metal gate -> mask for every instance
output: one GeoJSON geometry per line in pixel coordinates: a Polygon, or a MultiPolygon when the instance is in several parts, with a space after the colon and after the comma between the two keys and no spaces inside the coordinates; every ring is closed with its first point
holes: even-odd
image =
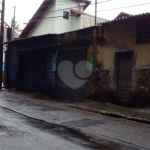
{"type": "Polygon", "coordinates": [[[122,52],[116,53],[116,61],[117,59],[116,64],[116,89],[117,99],[120,101],[127,100],[131,99],[131,91],[132,75],[132,51],[128,51],[126,52],[122,52]]]}
{"type": "Polygon", "coordinates": [[[45,92],[46,88],[46,63],[47,59],[46,58],[46,54],[44,53],[37,53],[32,52],[28,53],[24,53],[20,55],[19,62],[19,88],[22,90],[30,91],[41,92],[45,92]]]}
{"type": "MultiPolygon", "coordinates": [[[[83,85],[82,83],[80,84],[81,79],[76,75],[75,68],[78,63],[82,61],[86,61],[87,60],[87,52],[86,48],[83,48],[79,49],[63,50],[59,50],[57,53],[57,68],[56,83],[57,97],[60,99],[70,100],[77,101],[83,101],[86,99],[85,94],[85,82],[83,85]],[[61,66],[60,71],[58,70],[60,66],[60,64],[61,66]],[[74,67],[69,67],[72,65],[74,67]],[[61,71],[61,76],[59,72],[61,71]],[[61,65],[62,63],[65,65],[61,65]],[[75,88],[74,86],[75,84],[75,88]]],[[[78,65],[78,72],[82,72],[82,75],[86,75],[86,62],[81,64],[79,67],[78,65]]]]}

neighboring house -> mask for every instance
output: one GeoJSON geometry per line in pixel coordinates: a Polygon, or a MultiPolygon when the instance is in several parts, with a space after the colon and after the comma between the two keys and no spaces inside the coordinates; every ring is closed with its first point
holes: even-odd
{"type": "Polygon", "coordinates": [[[22,90],[33,91],[40,91],[49,93],[58,98],[72,100],[85,100],[86,97],[102,101],[108,101],[129,104],[133,106],[138,105],[140,106],[145,105],[150,105],[150,37],[150,13],[137,15],[134,16],[123,17],[101,24],[101,26],[95,26],[75,31],[59,34],[50,34],[16,40],[9,43],[8,44],[9,49],[7,54],[9,58],[8,62],[7,81],[9,86],[15,86],[22,90]],[[92,73],[84,84],[79,85],[85,76],[86,73],[92,73]],[[78,74],[75,74],[76,68],[68,70],[69,66],[73,66],[77,66],[78,74]],[[78,65],[78,63],[84,60],[90,61],[90,65],[85,63],[78,65]],[[95,71],[92,72],[95,57],[97,58],[95,62],[95,71]],[[94,34],[96,29],[97,35],[94,34]],[[79,78],[80,74],[82,78],[79,78]],[[70,71],[74,70],[73,73],[70,71]]]}
{"type": "Polygon", "coordinates": [[[119,18],[124,18],[132,16],[133,15],[123,12],[122,12],[118,14],[117,17],[116,16],[114,20],[121,19],[119,18]]]}
{"type": "MultiPolygon", "coordinates": [[[[43,2],[24,29],[20,36],[20,38],[23,38],[35,36],[46,34],[58,34],[76,30],[81,29],[92,26],[95,24],[94,16],[90,16],[90,15],[84,13],[84,10],[89,6],[91,2],[87,0],[64,0],[66,1],[60,0],[44,0],[43,2]]],[[[98,17],[97,20],[97,22],[101,23],[107,20],[98,17]]]]}
{"type": "Polygon", "coordinates": [[[98,59],[98,64],[101,71],[99,73],[100,81],[97,86],[97,92],[101,97],[105,93],[110,93],[111,96],[115,94],[115,99],[117,102],[130,104],[142,106],[142,104],[150,104],[150,63],[150,13],[144,13],[146,14],[134,15],[136,16],[129,15],[125,17],[117,17],[116,19],[102,24],[103,32],[105,40],[98,48],[99,52],[98,59]]]}

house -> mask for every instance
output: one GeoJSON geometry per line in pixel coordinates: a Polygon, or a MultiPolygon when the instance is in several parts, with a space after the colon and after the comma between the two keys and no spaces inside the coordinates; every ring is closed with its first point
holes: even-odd
{"type": "Polygon", "coordinates": [[[124,18],[132,16],[131,14],[123,12],[120,13],[116,16],[114,20],[117,20],[121,18],[124,18]]]}
{"type": "Polygon", "coordinates": [[[98,52],[97,58],[98,60],[98,66],[100,69],[99,73],[97,73],[97,79],[98,81],[96,87],[96,92],[99,96],[99,99],[102,95],[106,100],[106,95],[110,94],[109,99],[113,99],[112,95],[116,96],[114,100],[120,103],[125,103],[130,105],[134,105],[141,106],[146,104],[150,104],[150,77],[149,79],[150,73],[150,13],[144,13],[146,14],[141,14],[133,16],[131,15],[124,17],[119,18],[111,21],[106,22],[102,24],[103,32],[103,36],[105,40],[102,44],[97,46],[98,52]]]}
{"type": "Polygon", "coordinates": [[[80,101],[86,99],[86,97],[102,101],[108,101],[126,104],[134,106],[150,105],[150,78],[149,80],[150,72],[150,13],[125,17],[103,23],[99,26],[95,26],[87,28],[60,34],[49,34],[16,40],[8,43],[8,49],[7,54],[8,58],[7,75],[7,82],[9,86],[14,86],[21,90],[32,91],[46,92],[51,94],[57,98],[61,99],[76,100],[80,101]]]}
{"type": "MultiPolygon", "coordinates": [[[[76,30],[81,29],[92,26],[95,24],[94,17],[83,12],[89,6],[91,2],[87,0],[64,0],[66,1],[60,0],[44,0],[43,2],[31,19],[22,32],[20,36],[20,38],[24,38],[41,35],[48,34],[58,34],[76,30]]],[[[101,23],[107,20],[105,19],[97,17],[97,22],[101,23]]]]}

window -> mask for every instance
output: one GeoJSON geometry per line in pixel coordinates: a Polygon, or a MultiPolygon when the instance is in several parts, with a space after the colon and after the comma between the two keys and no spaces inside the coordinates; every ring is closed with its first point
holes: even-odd
{"type": "Polygon", "coordinates": [[[63,11],[63,18],[65,19],[69,19],[69,12],[65,11],[63,11]]]}
{"type": "Polygon", "coordinates": [[[150,20],[143,20],[142,22],[138,22],[137,27],[137,43],[139,44],[150,43],[150,20]]]}

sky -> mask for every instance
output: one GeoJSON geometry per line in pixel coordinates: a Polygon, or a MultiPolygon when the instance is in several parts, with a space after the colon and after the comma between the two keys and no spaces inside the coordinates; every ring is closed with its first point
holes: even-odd
{"type": "MultiPolygon", "coordinates": [[[[102,18],[104,18],[110,20],[114,19],[120,12],[125,12],[133,15],[138,14],[147,13],[145,12],[150,12],[150,0],[97,0],[98,4],[97,5],[97,11],[98,9],[97,15],[102,18]],[[120,8],[122,7],[127,7],[125,8],[120,8]],[[137,5],[139,6],[134,6],[137,5]],[[118,9],[119,8],[121,9],[118,9]]],[[[5,20],[9,25],[14,15],[14,6],[16,6],[16,21],[20,23],[26,23],[31,19],[33,15],[36,11],[40,5],[43,1],[44,0],[5,0],[5,20]]],[[[92,1],[91,5],[84,11],[94,16],[95,6],[94,7],[95,0],[92,0],[92,1]]]]}

